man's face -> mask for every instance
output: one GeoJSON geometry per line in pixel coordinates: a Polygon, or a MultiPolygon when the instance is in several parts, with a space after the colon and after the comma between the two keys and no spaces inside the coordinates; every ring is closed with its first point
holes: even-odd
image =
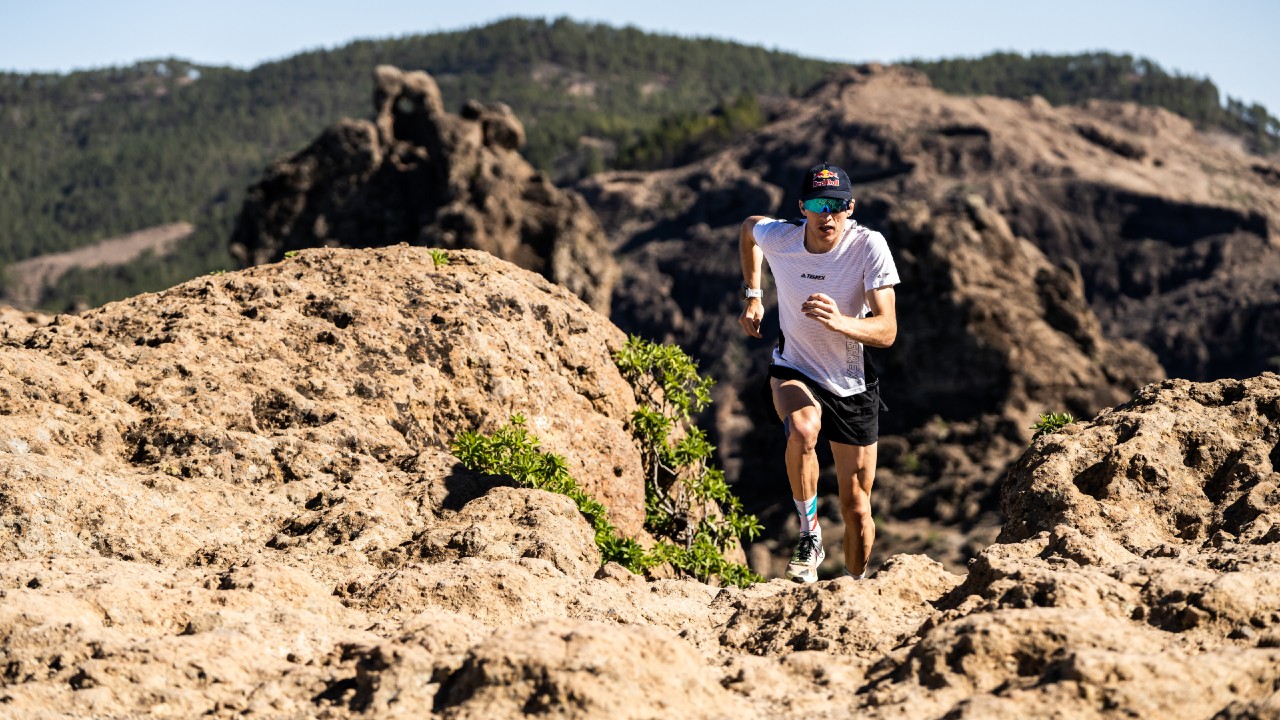
{"type": "Polygon", "coordinates": [[[818,201],[800,202],[800,208],[807,222],[808,231],[816,239],[826,242],[836,242],[845,231],[847,223],[853,212],[854,201],[850,200],[846,209],[840,211],[839,206],[847,202],[841,200],[822,199],[818,201]]]}

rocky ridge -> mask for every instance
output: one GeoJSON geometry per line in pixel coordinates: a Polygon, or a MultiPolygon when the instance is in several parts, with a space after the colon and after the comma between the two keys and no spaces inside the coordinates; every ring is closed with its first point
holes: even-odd
{"type": "Polygon", "coordinates": [[[1052,264],[1077,272],[1106,336],[1134,339],[1152,348],[1169,373],[1194,379],[1258,374],[1280,348],[1268,323],[1276,296],[1280,189],[1268,164],[1198,133],[1188,121],[1161,109],[1117,103],[1054,107],[1038,98],[1020,101],[988,97],[954,97],[932,89],[923,75],[905,68],[869,65],[839,73],[777,113],[778,119],[734,147],[687,167],[651,173],[604,173],[577,185],[600,215],[629,269],[647,274],[621,287],[619,301],[628,305],[615,319],[658,329],[677,337],[700,334],[690,321],[734,301],[735,283],[705,289],[704,284],[734,275],[730,249],[703,260],[709,247],[720,248],[748,213],[796,215],[796,179],[812,163],[826,159],[848,169],[859,202],[856,219],[886,233],[895,247],[890,215],[920,202],[937,216],[968,195],[976,195],[1006,220],[1013,235],[1036,244],[1052,264]],[[652,286],[676,289],[660,309],[630,308],[628,287],[652,286]],[[696,260],[682,265],[668,259],[671,246],[689,250],[696,260]],[[713,277],[709,265],[730,267],[713,277]]]}
{"type": "Polygon", "coordinates": [[[533,712],[573,717],[796,717],[812,715],[886,717],[1273,717],[1280,709],[1279,375],[1200,384],[1177,379],[1154,384],[1096,418],[1038,439],[1014,466],[1000,494],[1006,520],[998,543],[979,552],[964,577],[919,554],[888,557],[869,580],[836,579],[803,587],[778,580],[743,589],[709,587],[690,580],[647,580],[601,562],[588,525],[569,499],[463,471],[443,447],[461,429],[489,429],[523,411],[547,447],[570,458],[577,478],[624,519],[643,488],[624,423],[632,396],[608,357],[623,335],[563,288],[484,254],[455,250],[442,266],[422,247],[307,251],[284,262],[190,282],[43,326],[6,324],[0,351],[0,703],[10,717],[501,717],[533,712]]]}

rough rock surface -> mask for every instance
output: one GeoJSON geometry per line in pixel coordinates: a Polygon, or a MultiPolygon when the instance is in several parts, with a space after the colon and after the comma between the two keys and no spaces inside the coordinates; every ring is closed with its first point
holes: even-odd
{"type": "MultiPolygon", "coordinates": [[[[748,341],[739,330],[737,231],[748,214],[796,216],[797,180],[812,163],[827,160],[848,169],[859,203],[854,218],[886,235],[904,280],[898,292],[900,332],[896,347],[872,354],[885,379],[884,431],[876,511],[888,520],[880,534],[887,547],[925,551],[958,567],[993,536],[999,517],[994,485],[1026,441],[1038,413],[1068,411],[1085,418],[1128,397],[1140,384],[1171,375],[1201,379],[1258,374],[1280,358],[1280,241],[1280,190],[1258,161],[1201,135],[1186,121],[1162,110],[1109,102],[1056,108],[1043,101],[949,96],[930,88],[925,76],[905,68],[868,66],[840,73],[776,114],[775,120],[727,150],[685,167],[649,173],[604,173],[577,184],[608,229],[624,268],[611,319],[630,332],[675,341],[693,352],[720,382],[714,425],[728,475],[775,528],[788,519],[779,432],[767,425],[771,410],[757,391],[773,340],[748,341]]],[[[768,541],[775,559],[790,552],[786,534],[768,541]]],[[[839,522],[834,501],[819,508],[824,517],[839,522]]],[[[771,313],[765,327],[777,331],[771,313]]]]}
{"type": "Polygon", "coordinates": [[[777,580],[743,589],[709,587],[689,580],[647,580],[601,562],[589,526],[567,498],[463,472],[442,447],[460,429],[491,429],[513,411],[525,413],[548,447],[573,459],[574,474],[616,509],[627,506],[638,456],[622,425],[632,397],[607,356],[623,335],[565,290],[488,255],[456,250],[440,268],[421,247],[309,251],[283,262],[189,283],[4,336],[0,344],[0,703],[6,717],[472,718],[534,713],[566,717],[1062,717],[1263,718],[1280,712],[1280,499],[1276,497],[1280,376],[1202,384],[1167,380],[1086,422],[1037,440],[1016,464],[1001,492],[1008,520],[998,543],[980,552],[964,577],[919,554],[892,556],[865,582],[844,578],[803,586],[777,580]]]}
{"type": "MultiPolygon", "coordinates": [[[[26,399],[39,422],[22,424],[13,416],[9,443],[38,465],[44,451],[66,453],[58,438],[72,438],[101,450],[102,473],[96,482],[117,501],[129,496],[137,466],[162,470],[171,480],[154,480],[173,492],[163,506],[230,503],[220,490],[208,499],[183,480],[197,476],[245,486],[239,501],[253,503],[261,484],[288,483],[291,496],[308,493],[317,477],[337,477],[360,493],[365,472],[412,473],[466,428],[490,432],[519,412],[548,449],[564,454],[576,478],[611,508],[621,529],[638,533],[643,513],[640,465],[624,425],[634,404],[609,354],[626,340],[621,333],[558,286],[518,273],[485,253],[456,251],[439,268],[425,249],[398,247],[367,253],[311,251],[269,271],[210,277],[75,317],[62,315],[24,340],[24,351],[3,363],[14,387],[4,393],[8,403],[26,399]],[[54,355],[78,368],[70,377],[50,367],[54,355]],[[66,412],[93,422],[72,426],[66,412]]],[[[363,502],[346,504],[342,496],[310,494],[281,533],[285,545],[312,537],[317,524],[326,526],[320,536],[360,536],[372,545],[405,510],[396,508],[383,520],[363,502]]],[[[117,553],[140,557],[184,547],[215,557],[224,543],[256,542],[235,532],[202,530],[193,518],[165,529],[172,537],[136,535],[109,540],[117,553]]],[[[80,543],[74,536],[33,526],[23,540],[48,552],[69,552],[80,543]]],[[[54,492],[49,501],[85,508],[90,499],[54,492]]],[[[459,497],[436,500],[460,506],[466,499],[466,480],[458,480],[459,497]]],[[[75,482],[51,469],[49,482],[75,482]]]]}
{"type": "Polygon", "coordinates": [[[1001,540],[1020,540],[1066,523],[1121,557],[1180,553],[1184,547],[1213,554],[1223,546],[1266,546],[1280,538],[1280,377],[1270,373],[1248,381],[1224,380],[1207,386],[1176,379],[1146,387],[1128,402],[1103,412],[1089,426],[1071,426],[1038,442],[1046,446],[1043,457],[1033,454],[1020,459],[1002,493],[1007,520],[1001,540]]]}
{"type": "Polygon", "coordinates": [[[231,253],[243,267],[281,260],[286,252],[320,246],[359,248],[403,244],[482,249],[564,285],[606,316],[618,271],[599,222],[577,193],[559,189],[518,154],[525,138],[523,126],[506,105],[469,101],[458,116],[444,111],[437,83],[425,72],[404,72],[388,65],[375,70],[374,120],[343,119],[324,131],[307,149],[275,163],[260,182],[250,188],[231,242],[231,253]]]}
{"type": "Polygon", "coordinates": [[[6,305],[0,305],[0,337],[7,343],[20,342],[31,331],[48,324],[52,320],[51,316],[37,312],[24,310],[6,305]]]}

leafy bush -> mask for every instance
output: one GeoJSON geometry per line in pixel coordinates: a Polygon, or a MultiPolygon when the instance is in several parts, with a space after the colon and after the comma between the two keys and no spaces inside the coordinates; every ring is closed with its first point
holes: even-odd
{"type": "Polygon", "coordinates": [[[1055,432],[1059,430],[1063,427],[1074,422],[1075,418],[1069,413],[1050,413],[1041,415],[1039,421],[1034,424],[1030,429],[1037,430],[1033,436],[1033,441],[1043,435],[1055,432]]]}
{"type": "Polygon", "coordinates": [[[662,560],[703,580],[714,576],[742,586],[762,579],[745,567],[724,559],[724,552],[740,538],[754,539],[763,528],[756,516],[743,513],[741,502],[729,489],[722,472],[708,463],[715,449],[690,417],[708,406],[714,380],[699,376],[697,365],[681,348],[673,345],[659,345],[631,335],[623,349],[613,355],[616,365],[633,387],[639,407],[632,415],[632,432],[641,445],[643,463],[646,473],[646,528],[655,535],[670,540],[654,550],[665,553],[662,560]],[[672,439],[678,429],[681,437],[672,439]]]}

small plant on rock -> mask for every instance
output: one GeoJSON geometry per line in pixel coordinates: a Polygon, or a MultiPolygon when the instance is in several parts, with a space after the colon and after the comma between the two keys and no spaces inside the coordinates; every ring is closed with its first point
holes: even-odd
{"type": "Polygon", "coordinates": [[[1075,422],[1075,418],[1069,413],[1053,413],[1041,414],[1039,421],[1029,428],[1036,431],[1033,437],[1033,441],[1043,435],[1055,432],[1068,425],[1075,422]]]}
{"type": "Polygon", "coordinates": [[[433,262],[435,268],[450,264],[450,258],[448,252],[442,249],[436,248],[430,248],[428,252],[433,262]]]}

